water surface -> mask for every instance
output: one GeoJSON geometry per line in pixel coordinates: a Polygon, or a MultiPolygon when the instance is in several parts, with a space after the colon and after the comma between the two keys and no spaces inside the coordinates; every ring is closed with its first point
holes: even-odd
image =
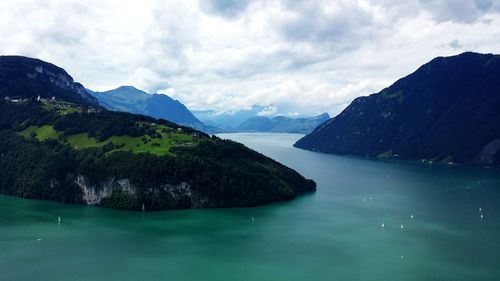
{"type": "Polygon", "coordinates": [[[238,209],[191,210],[145,213],[137,213],[0,196],[0,280],[190,280],[284,280],[288,281],[343,280],[500,280],[500,174],[498,170],[377,161],[322,154],[296,149],[291,146],[302,135],[286,134],[225,134],[220,136],[236,140],[295,169],[318,183],[318,191],[292,201],[255,208],[238,209]],[[56,222],[61,215],[62,223],[56,222]]]}

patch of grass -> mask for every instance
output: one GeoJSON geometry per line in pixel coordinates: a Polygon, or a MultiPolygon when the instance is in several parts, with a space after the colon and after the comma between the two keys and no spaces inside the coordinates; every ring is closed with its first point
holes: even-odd
{"type": "Polygon", "coordinates": [[[133,153],[150,153],[158,155],[174,155],[169,151],[172,146],[172,140],[165,138],[157,138],[153,139],[148,136],[144,137],[115,136],[113,136],[104,142],[111,142],[115,144],[125,145],[117,150],[130,151],[133,153]]]}
{"type": "Polygon", "coordinates": [[[69,136],[65,138],[61,137],[62,134],[54,130],[53,125],[45,125],[41,127],[31,126],[19,133],[21,135],[27,138],[32,137],[36,137],[40,142],[49,139],[58,139],[62,142],[69,144],[73,149],[97,148],[112,143],[118,147],[108,152],[109,153],[117,151],[129,151],[133,153],[151,153],[157,155],[175,155],[169,151],[174,146],[192,146],[198,143],[191,134],[182,133],[162,125],[156,125],[152,126],[157,134],[153,137],[147,135],[138,137],[124,136],[112,136],[104,141],[98,142],[94,137],[90,137],[87,133],[83,133],[69,136]]]}
{"type": "Polygon", "coordinates": [[[105,145],[106,143],[102,142],[98,143],[95,138],[91,137],[89,137],[88,133],[83,133],[75,135],[74,135],[67,137],[67,141],[71,146],[72,147],[76,149],[81,149],[95,147],[100,147],[105,145]]]}
{"type": "Polygon", "coordinates": [[[59,133],[55,131],[52,125],[46,125],[39,127],[35,126],[31,126],[27,128],[19,133],[22,136],[27,138],[31,137],[35,137],[36,138],[40,141],[44,141],[48,139],[56,139],[59,137],[59,133]]]}
{"type": "Polygon", "coordinates": [[[133,153],[151,153],[157,155],[174,155],[169,150],[174,146],[186,146],[197,145],[191,135],[174,132],[162,132],[163,128],[157,128],[156,131],[161,137],[153,138],[149,136],[134,137],[126,136],[113,136],[104,141],[99,142],[94,138],[89,136],[87,133],[69,136],[67,139],[68,143],[75,149],[81,149],[95,147],[101,147],[107,144],[112,143],[116,145],[120,145],[120,148],[116,148],[108,153],[116,151],[129,151],[133,153]]]}
{"type": "Polygon", "coordinates": [[[87,133],[70,136],[67,139],[69,144],[76,149],[82,149],[96,147],[101,147],[107,144],[111,143],[122,146],[109,152],[110,153],[117,151],[129,151],[133,153],[151,153],[157,155],[172,155],[170,149],[172,146],[172,139],[157,138],[153,139],[148,136],[141,137],[119,136],[113,136],[102,142],[97,142],[95,138],[89,137],[87,133]]]}

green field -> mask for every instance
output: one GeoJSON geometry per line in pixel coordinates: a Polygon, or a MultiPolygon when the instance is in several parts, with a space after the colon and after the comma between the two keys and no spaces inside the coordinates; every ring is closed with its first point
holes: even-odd
{"type": "Polygon", "coordinates": [[[123,136],[113,136],[103,141],[99,142],[94,138],[85,133],[73,135],[61,139],[62,134],[54,130],[53,126],[49,125],[45,125],[40,127],[32,126],[18,133],[27,138],[34,137],[41,141],[49,139],[58,139],[62,142],[67,143],[74,149],[81,149],[101,147],[111,143],[118,147],[107,153],[118,151],[128,151],[134,153],[151,153],[157,155],[167,155],[174,156],[169,150],[175,146],[189,146],[196,145],[196,140],[192,135],[184,133],[177,132],[170,128],[160,125],[153,126],[160,136],[154,138],[148,135],[139,137],[123,136]]]}
{"type": "Polygon", "coordinates": [[[20,132],[20,136],[21,135],[28,138],[29,137],[34,137],[36,138],[40,141],[44,141],[48,139],[56,139],[59,137],[59,133],[55,131],[52,125],[46,125],[39,127],[35,126],[31,126],[20,132]]]}

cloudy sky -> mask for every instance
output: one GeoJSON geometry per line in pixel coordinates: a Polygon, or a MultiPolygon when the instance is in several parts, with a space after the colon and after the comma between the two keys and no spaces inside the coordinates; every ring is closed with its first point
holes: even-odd
{"type": "Polygon", "coordinates": [[[214,109],[220,111],[234,111],[255,105],[268,106],[261,114],[311,115],[323,112],[337,113],[356,97],[377,92],[434,57],[457,54],[464,51],[500,53],[500,0],[333,0],[323,1],[275,0],[249,1],[244,0],[114,1],[80,1],[0,0],[0,54],[16,54],[39,58],[63,67],[78,81],[93,90],[108,90],[123,85],[132,85],[147,91],[167,94],[183,102],[191,109],[214,109]]]}

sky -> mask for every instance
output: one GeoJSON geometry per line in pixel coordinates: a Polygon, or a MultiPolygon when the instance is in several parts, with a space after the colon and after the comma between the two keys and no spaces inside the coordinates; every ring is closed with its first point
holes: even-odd
{"type": "Polygon", "coordinates": [[[132,85],[145,91],[166,94],[184,103],[191,109],[212,109],[218,112],[234,112],[257,105],[264,108],[259,114],[264,116],[281,115],[294,116],[319,114],[325,111],[335,116],[355,98],[377,92],[436,57],[454,55],[466,51],[489,53],[500,53],[500,0],[351,0],[306,1],[294,0],[251,0],[107,1],[80,1],[0,0],[0,54],[36,57],[63,67],[75,80],[96,91],[105,91],[124,85],[132,85]]]}

